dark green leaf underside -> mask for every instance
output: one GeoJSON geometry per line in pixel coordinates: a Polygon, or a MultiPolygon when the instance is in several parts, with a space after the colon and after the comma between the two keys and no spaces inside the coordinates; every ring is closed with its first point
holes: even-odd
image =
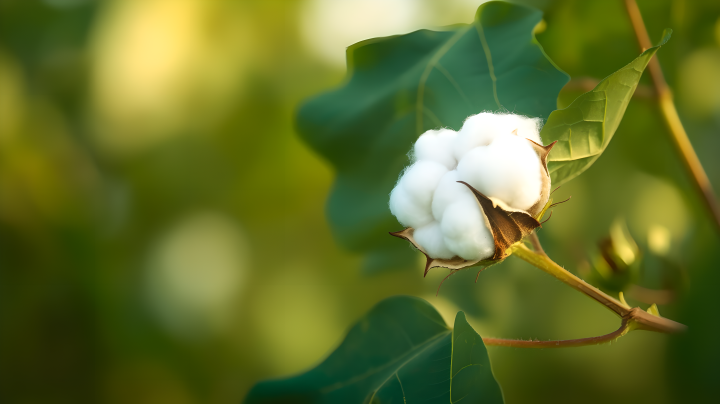
{"type": "Polygon", "coordinates": [[[558,141],[548,157],[548,166],[553,186],[558,186],[580,174],[592,165],[605,149],[612,138],[634,93],[644,69],[657,50],[669,40],[672,31],[666,30],[660,43],[644,52],[629,64],[601,81],[593,90],[580,96],[567,108],[552,112],[541,132],[541,137],[546,144],[556,140],[558,141]]]}
{"type": "Polygon", "coordinates": [[[382,301],[352,328],[341,345],[320,365],[306,373],[289,379],[262,382],[253,387],[245,403],[401,403],[422,402],[426,404],[464,402],[502,403],[502,393],[492,373],[486,350],[481,338],[467,322],[462,311],[456,316],[454,331],[449,329],[435,309],[422,299],[405,296],[397,296],[382,301]]]}
{"type": "Polygon", "coordinates": [[[374,39],[355,44],[348,49],[349,81],[339,89],[319,96],[305,103],[299,110],[297,127],[302,137],[337,168],[337,178],[329,198],[327,210],[331,226],[342,244],[351,249],[370,253],[372,266],[380,269],[384,262],[397,262],[390,255],[401,255],[408,265],[414,264],[411,250],[386,235],[400,226],[388,210],[388,195],[408,161],[407,154],[416,138],[426,130],[442,127],[458,130],[467,116],[488,110],[507,110],[529,116],[547,118],[556,107],[557,96],[568,77],[552,64],[532,35],[533,28],[542,18],[541,12],[530,8],[503,2],[491,2],[480,6],[474,24],[453,26],[444,31],[421,30],[406,35],[374,39]]]}

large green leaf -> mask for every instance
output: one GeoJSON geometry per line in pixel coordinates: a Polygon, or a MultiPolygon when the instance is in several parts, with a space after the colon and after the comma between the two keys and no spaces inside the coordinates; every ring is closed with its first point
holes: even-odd
{"type": "Polygon", "coordinates": [[[601,81],[593,90],[580,96],[566,108],[552,112],[541,132],[541,136],[545,144],[558,140],[548,159],[548,167],[553,185],[558,186],[580,174],[592,165],[605,149],[612,138],[636,89],[643,71],[656,51],[669,40],[672,30],[666,30],[660,43],[644,52],[629,64],[601,81]]]}
{"type": "Polygon", "coordinates": [[[246,399],[246,404],[263,403],[416,403],[451,403],[462,401],[468,403],[503,403],[502,393],[493,375],[487,353],[481,338],[466,321],[464,313],[458,312],[453,330],[448,328],[436,310],[424,300],[407,296],[397,296],[386,299],[377,305],[352,328],[340,346],[320,365],[306,373],[289,379],[261,382],[252,389],[246,399]]]}
{"type": "Polygon", "coordinates": [[[480,6],[473,24],[453,26],[444,31],[421,30],[405,35],[368,40],[351,46],[347,51],[349,79],[341,88],[314,98],[299,109],[297,124],[301,136],[337,168],[337,176],[327,207],[330,224],[342,244],[356,251],[372,252],[367,260],[367,267],[379,268],[414,263],[415,251],[387,236],[388,231],[401,229],[388,208],[388,196],[404,166],[408,164],[407,154],[416,138],[428,129],[447,127],[458,130],[467,116],[488,110],[507,110],[533,117],[547,118],[556,107],[558,93],[568,79],[547,57],[533,35],[533,28],[541,21],[542,13],[535,9],[503,2],[490,2],[480,6]]]}

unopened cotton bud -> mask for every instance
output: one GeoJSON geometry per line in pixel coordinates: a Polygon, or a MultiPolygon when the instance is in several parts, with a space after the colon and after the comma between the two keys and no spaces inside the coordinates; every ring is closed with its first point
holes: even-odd
{"type": "Polygon", "coordinates": [[[446,246],[440,223],[436,221],[434,221],[424,226],[414,230],[414,237],[417,243],[422,246],[426,253],[431,257],[445,259],[449,259],[457,255],[446,246]]]}
{"type": "Polygon", "coordinates": [[[510,134],[506,134],[498,137],[490,146],[478,147],[466,154],[460,162],[457,169],[461,179],[467,182],[479,191],[489,197],[500,199],[512,208],[526,210],[533,206],[540,197],[542,184],[540,159],[527,139],[510,134]]]}
{"type": "Polygon", "coordinates": [[[444,165],[447,169],[451,170],[455,168],[457,162],[453,155],[452,151],[454,142],[457,136],[455,131],[448,129],[441,129],[439,130],[429,130],[419,137],[413,148],[413,161],[433,161],[444,165]]]}

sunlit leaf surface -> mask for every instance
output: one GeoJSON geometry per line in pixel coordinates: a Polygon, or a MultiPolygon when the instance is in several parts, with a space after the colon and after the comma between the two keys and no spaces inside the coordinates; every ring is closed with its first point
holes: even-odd
{"type": "Polygon", "coordinates": [[[354,326],[340,346],[320,365],[306,373],[289,379],[261,382],[253,388],[246,399],[246,403],[407,403],[420,402],[429,404],[462,402],[475,403],[503,403],[502,393],[492,373],[488,356],[481,338],[467,322],[464,313],[460,312],[456,316],[454,329],[449,329],[435,309],[422,299],[399,295],[382,301],[354,326]]]}
{"type": "Polygon", "coordinates": [[[580,174],[592,165],[605,149],[612,138],[636,89],[643,71],[656,51],[669,40],[672,31],[668,30],[664,34],[660,43],[644,52],[629,64],[604,79],[591,91],[582,95],[566,108],[552,113],[540,134],[545,144],[557,140],[558,142],[549,154],[548,165],[553,185],[558,186],[580,174]]]}
{"type": "Polygon", "coordinates": [[[569,79],[547,57],[533,35],[533,29],[542,20],[542,13],[535,9],[503,2],[491,2],[480,6],[473,24],[454,26],[442,31],[421,30],[405,35],[367,40],[348,48],[348,82],[340,88],[312,99],[299,109],[298,130],[305,140],[336,167],[337,178],[329,199],[327,211],[332,228],[342,244],[354,250],[369,252],[365,268],[374,270],[415,264],[413,251],[387,236],[387,232],[401,228],[388,209],[388,196],[402,169],[408,162],[407,154],[416,138],[427,129],[446,127],[458,130],[467,116],[488,110],[512,112],[529,116],[547,118],[556,107],[558,92],[569,79]]]}

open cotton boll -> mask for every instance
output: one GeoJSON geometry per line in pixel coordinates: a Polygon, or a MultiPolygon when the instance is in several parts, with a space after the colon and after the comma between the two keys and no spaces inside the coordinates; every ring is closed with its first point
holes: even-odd
{"type": "MultiPolygon", "coordinates": [[[[446,129],[428,131],[418,138],[411,152],[413,164],[404,172],[390,196],[390,209],[402,224],[411,228],[391,234],[407,239],[431,258],[445,260],[460,257],[466,260],[465,264],[472,265],[472,261],[493,258],[500,259],[506,256],[506,246],[519,241],[539,224],[531,219],[538,214],[548,197],[550,181],[540,157],[546,156],[551,146],[543,149],[539,132],[542,120],[513,114],[498,114],[484,112],[467,118],[458,132],[446,129]],[[459,181],[465,182],[486,196],[501,201],[500,208],[508,215],[521,215],[518,230],[509,241],[504,237],[494,240],[490,224],[482,208],[487,202],[483,196],[477,195],[459,181]]],[[[442,266],[455,268],[456,262],[445,262],[442,266]]],[[[494,226],[502,221],[500,217],[495,217],[494,226]]]]}
{"type": "Polygon", "coordinates": [[[526,210],[533,206],[540,197],[542,186],[540,159],[528,141],[524,138],[513,135],[503,135],[488,146],[478,147],[467,153],[459,163],[457,170],[461,179],[465,181],[482,193],[489,197],[498,198],[514,209],[526,210]]]}
{"type": "Polygon", "coordinates": [[[421,227],[433,221],[433,217],[430,210],[413,199],[404,188],[400,186],[396,186],[391,193],[389,205],[391,212],[403,226],[417,228],[421,227]]]}
{"type": "Polygon", "coordinates": [[[474,196],[470,190],[463,184],[457,183],[461,180],[457,170],[452,170],[445,174],[440,181],[435,191],[432,202],[432,213],[435,220],[441,221],[444,213],[448,206],[463,198],[474,198],[474,196]]]}
{"type": "Polygon", "coordinates": [[[413,236],[418,245],[432,258],[437,258],[448,259],[453,258],[456,254],[454,253],[446,246],[440,223],[434,220],[433,222],[415,230],[413,236]]]}
{"type": "Polygon", "coordinates": [[[448,207],[443,216],[441,227],[444,241],[449,250],[455,254],[467,260],[480,260],[492,257],[494,253],[495,245],[491,230],[487,226],[484,215],[475,197],[471,195],[471,197],[463,197],[448,207]]]}
{"type": "Polygon", "coordinates": [[[419,228],[433,220],[431,206],[434,191],[443,175],[448,171],[447,167],[439,163],[431,161],[418,161],[404,172],[390,196],[390,210],[403,225],[415,228],[419,228]]]}
{"type": "Polygon", "coordinates": [[[413,151],[413,161],[421,161],[425,160],[437,162],[444,165],[449,169],[454,169],[458,163],[453,154],[453,145],[457,135],[455,131],[448,129],[441,129],[439,130],[429,130],[419,137],[414,146],[413,151]]]}

